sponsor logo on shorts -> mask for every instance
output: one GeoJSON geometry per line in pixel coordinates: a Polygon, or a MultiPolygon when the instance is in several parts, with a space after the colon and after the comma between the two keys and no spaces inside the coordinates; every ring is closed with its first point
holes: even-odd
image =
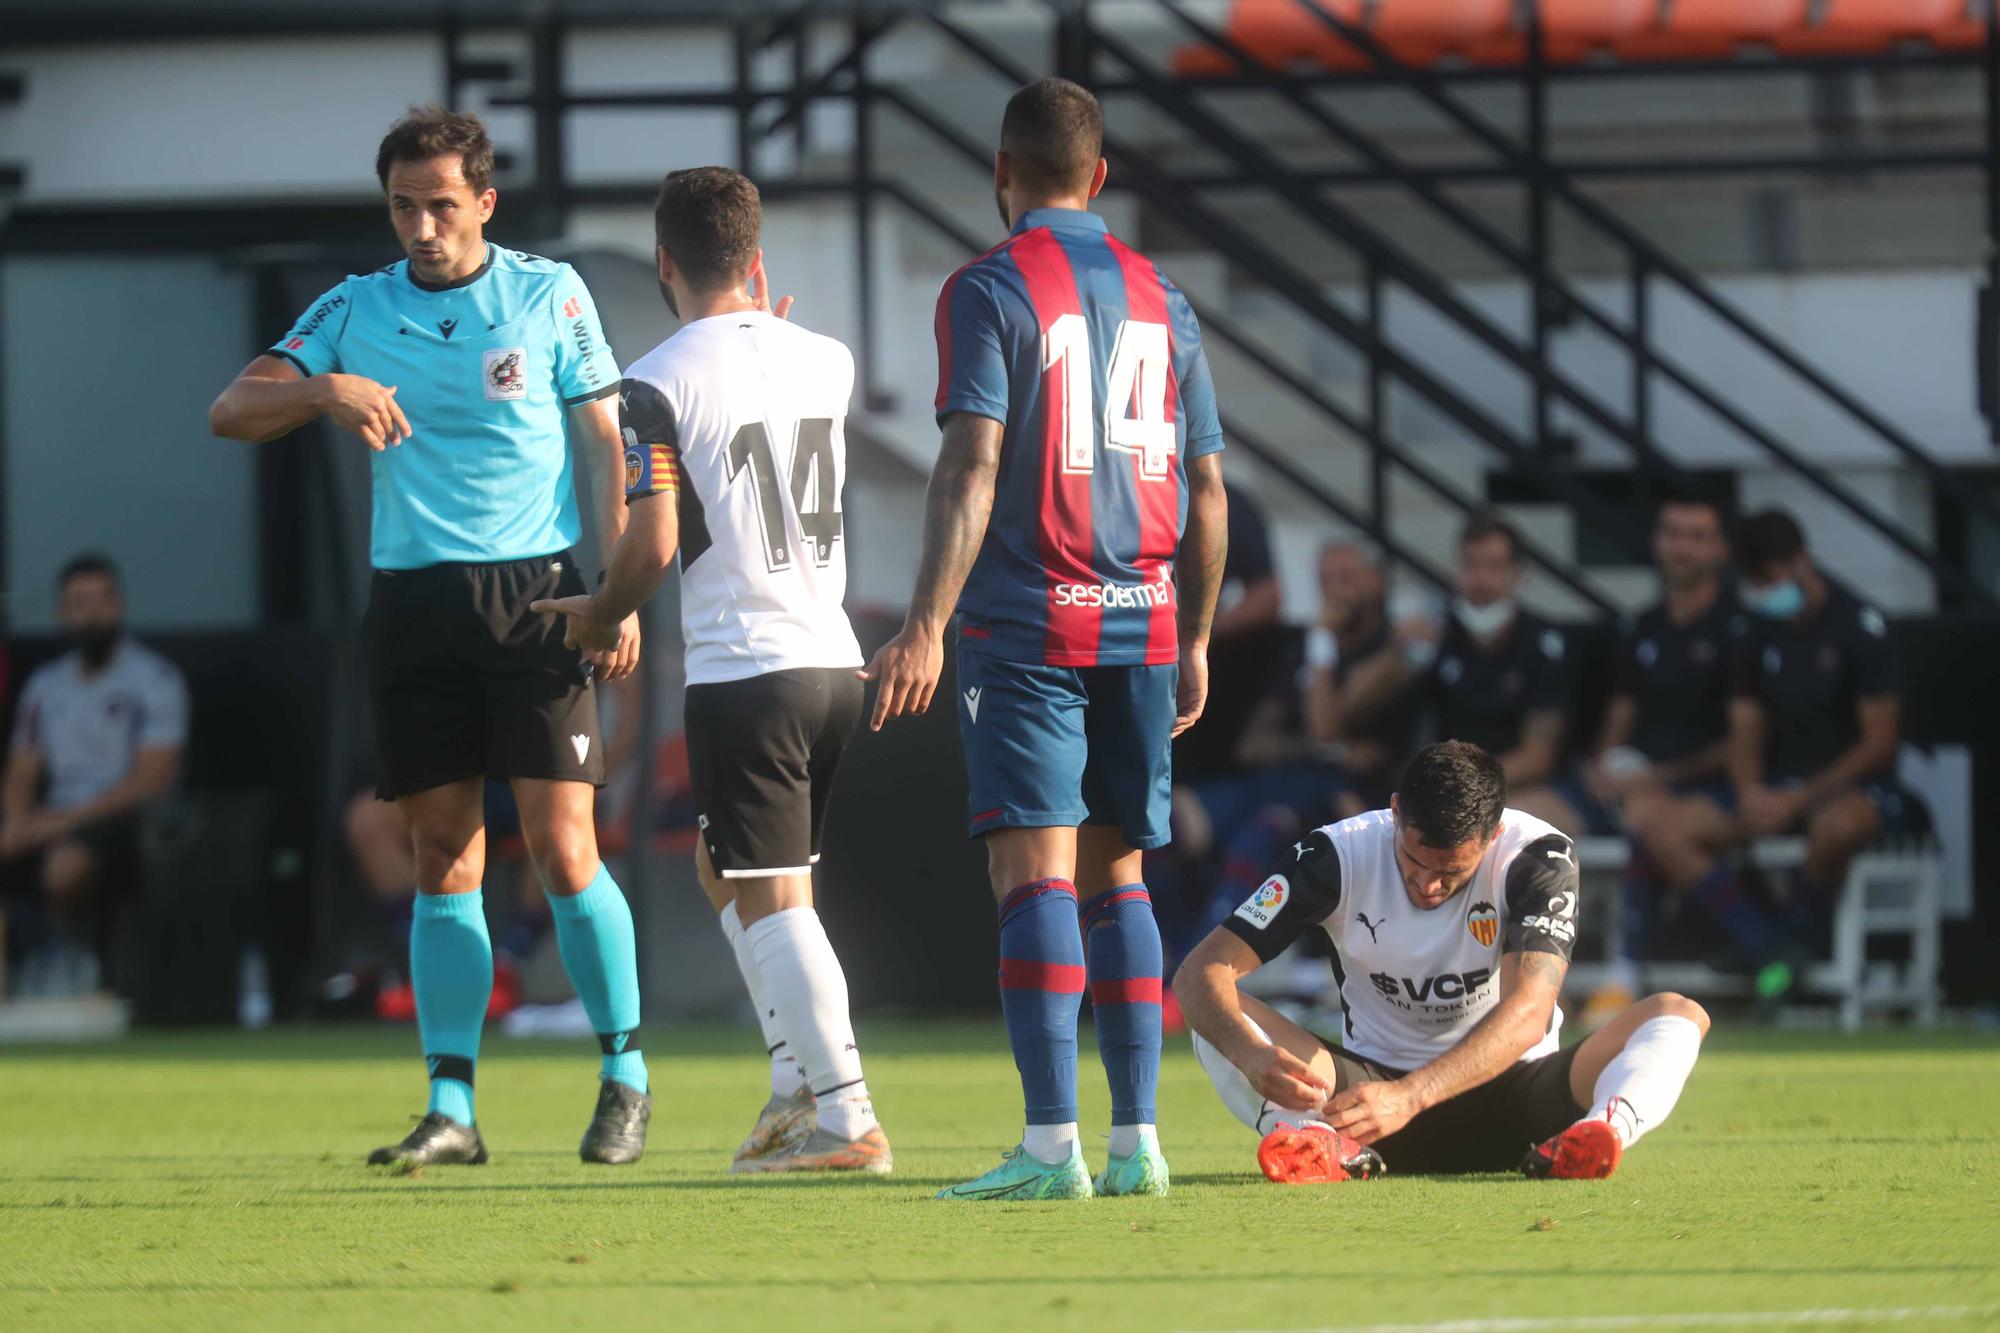
{"type": "Polygon", "coordinates": [[[576,753],[578,762],[582,763],[586,761],[590,746],[590,737],[586,734],[579,733],[570,736],[570,741],[576,753]]]}
{"type": "Polygon", "coordinates": [[[482,356],[482,376],[484,396],[487,401],[509,401],[522,400],[527,397],[526,350],[522,347],[489,349],[482,356]]]}
{"type": "Polygon", "coordinates": [[[1053,591],[1054,604],[1059,607],[1074,607],[1124,609],[1161,607],[1173,605],[1173,587],[1163,576],[1160,581],[1133,585],[1109,583],[1092,584],[1070,583],[1056,585],[1053,591]]]}
{"type": "Polygon", "coordinates": [[[1483,947],[1491,947],[1497,938],[1498,928],[1497,912],[1490,902],[1481,901],[1473,906],[1469,914],[1467,925],[1468,930],[1483,947]]]}
{"type": "Polygon", "coordinates": [[[1248,922],[1260,930],[1268,928],[1290,897],[1290,885],[1284,875],[1274,875],[1263,883],[1256,892],[1237,909],[1234,915],[1248,922]]]}

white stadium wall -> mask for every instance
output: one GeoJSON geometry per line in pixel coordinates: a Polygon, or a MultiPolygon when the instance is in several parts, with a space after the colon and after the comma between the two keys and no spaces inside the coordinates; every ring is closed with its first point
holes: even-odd
{"type": "MultiPolygon", "coordinates": [[[[0,159],[24,164],[30,206],[201,206],[373,198],[372,157],[381,128],[409,103],[441,95],[445,51],[435,36],[398,34],[85,44],[9,51],[6,64],[26,75],[24,100],[0,111],[0,159]]],[[[1972,267],[1934,257],[1899,268],[1824,267],[1781,275],[1718,266],[1712,280],[1726,294],[1947,461],[1983,462],[1991,453],[1973,403],[1972,267]]],[[[856,423],[908,472],[856,479],[870,523],[915,530],[922,474],[934,456],[932,306],[940,279],[965,256],[885,200],[876,227],[878,338],[872,386],[885,396],[856,423]]],[[[1778,391],[1740,341],[1663,292],[1653,318],[1663,348],[1752,409],[1756,418],[1921,534],[1929,525],[1929,498],[1893,459],[1804,394],[1778,391]]],[[[1744,499],[1795,504],[1837,571],[1897,611],[1928,606],[1929,581],[1892,550],[1773,469],[1691,404],[1663,387],[1656,397],[1657,431],[1668,454],[1687,462],[1741,469],[1744,499]]],[[[564,152],[579,184],[647,186],[668,166],[733,160],[733,127],[728,112],[583,112],[570,120],[564,152]]],[[[765,237],[778,290],[799,297],[798,319],[852,342],[859,336],[854,216],[843,198],[772,203],[765,237]]],[[[731,51],[721,29],[640,26],[577,30],[563,53],[567,82],[580,91],[714,87],[729,82],[731,51]]],[[[1598,146],[1730,121],[1782,137],[1805,110],[1800,97],[1745,90],[1726,108],[1652,84],[1563,94],[1563,122],[1598,146]]],[[[174,421],[157,434],[199,447],[206,433],[197,411],[262,331],[239,328],[248,295],[218,279],[212,303],[235,302],[198,337],[185,337],[177,306],[114,296],[123,338],[184,360],[185,402],[150,396],[174,421]]],[[[1228,310],[1339,397],[1358,395],[1362,367],[1263,293],[1236,287],[1214,254],[1160,249],[1156,257],[1187,286],[1228,310]]],[[[1362,495],[1366,454],[1218,350],[1217,376],[1226,407],[1336,487],[1362,495]]],[[[877,75],[904,79],[970,137],[990,139],[1004,88],[912,25],[870,53],[877,75]]],[[[93,360],[92,315],[61,316],[54,345],[8,356],[9,550],[22,547],[23,487],[62,473],[47,457],[46,427],[18,391],[33,366],[93,360]]],[[[885,112],[878,123],[882,170],[924,191],[977,237],[998,239],[986,177],[885,112]]],[[[1441,369],[1488,412],[1525,427],[1530,407],[1521,380],[1401,296],[1390,301],[1389,336],[1441,369]]],[[[1312,553],[1333,525],[1285,488],[1265,485],[1239,453],[1236,471],[1271,507],[1290,615],[1312,613],[1312,553]]],[[[607,249],[644,262],[651,249],[649,211],[639,206],[579,210],[565,238],[508,238],[564,252],[607,249]]],[[[1476,494],[1491,461],[1427,408],[1399,402],[1394,421],[1402,438],[1476,494]]],[[[843,103],[814,109],[811,159],[796,163],[785,135],[768,142],[759,166],[765,176],[843,168],[853,126],[843,103]]],[[[1629,392],[1624,355],[1585,334],[1557,338],[1557,362],[1622,413],[1629,392]]],[[[1446,560],[1456,516],[1405,481],[1392,486],[1398,535],[1446,560]]],[[[883,542],[856,559],[856,598],[890,606],[908,593],[909,543],[883,542]]],[[[487,107],[490,87],[467,90],[514,163],[502,191],[533,167],[526,113],[487,107]]],[[[1024,62],[1046,60],[1045,32],[1005,6],[977,10],[972,18],[1024,62]]],[[[1421,119],[1383,93],[1352,94],[1345,109],[1401,142],[1424,143],[1421,119]]],[[[1518,333],[1526,316],[1522,286],[1471,273],[1460,286],[1467,299],[1518,333]]],[[[1737,218],[1726,201],[1675,234],[1698,254],[1730,254],[1737,218]]],[[[1687,217],[1692,189],[1620,192],[1619,208],[1643,224],[1687,217]]],[[[11,263],[5,298],[10,342],[50,338],[48,313],[31,307],[11,263]]],[[[1186,137],[1123,102],[1111,109],[1126,134],[1169,156],[1186,137]]],[[[519,32],[478,29],[468,35],[464,55],[526,61],[519,32]]],[[[1524,507],[1518,515],[1536,536],[1568,550],[1574,520],[1564,509],[1524,507]]],[[[1621,455],[1559,408],[1557,422],[1577,429],[1586,460],[1615,466],[1621,455]]],[[[1582,277],[1578,285],[1615,314],[1625,309],[1623,279],[1582,277]]],[[[1150,242],[1129,195],[1102,201],[1118,230],[1150,242]]],[[[789,84],[790,62],[774,51],[759,57],[753,73],[767,87],[789,84]]],[[[1908,115],[1959,115],[1958,91],[1948,89],[1906,107],[1908,115]]],[[[247,489],[210,496],[207,512],[240,505],[245,532],[254,495],[247,489]]],[[[841,49],[847,28],[827,24],[814,37],[818,61],[841,49]]],[[[1612,570],[1605,583],[1642,597],[1644,577],[1612,570]]],[[[1546,586],[1534,598],[1558,613],[1580,609],[1546,586]]],[[[213,587],[216,616],[234,615],[227,578],[213,587]]],[[[1356,290],[1330,276],[1328,293],[1352,307],[1356,290]]],[[[37,567],[10,561],[22,607],[34,604],[17,583],[37,567]]],[[[1245,195],[1229,197],[1247,221],[1265,218],[1245,195]]],[[[1302,248],[1299,263],[1338,269],[1302,248]]],[[[1120,22],[1150,9],[1106,9],[1120,22]]]]}

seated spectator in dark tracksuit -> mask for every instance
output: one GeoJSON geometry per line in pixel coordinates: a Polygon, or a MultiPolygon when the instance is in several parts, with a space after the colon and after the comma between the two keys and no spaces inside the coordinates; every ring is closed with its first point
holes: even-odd
{"type": "Polygon", "coordinates": [[[1510,807],[1532,814],[1575,836],[1585,830],[1573,800],[1556,788],[1572,691],[1563,632],[1519,607],[1521,539],[1510,523],[1491,515],[1471,519],[1461,535],[1457,593],[1443,628],[1427,622],[1406,622],[1395,629],[1406,651],[1365,687],[1356,689],[1350,705],[1357,713],[1370,714],[1408,688],[1434,725],[1435,739],[1471,741],[1499,759],[1507,776],[1510,807]]]}
{"type": "Polygon", "coordinates": [[[38,920],[54,933],[48,953],[62,975],[55,980],[65,989],[94,988],[112,904],[132,889],[138,874],[138,831],[141,806],[175,786],[187,735],[189,699],[181,673],[162,657],[123,633],[124,600],[116,567],[105,557],[89,553],[72,560],[59,575],[58,616],[75,647],[35,671],[24,685],[0,796],[0,876],[18,928],[9,930],[8,952],[18,961],[40,933],[29,924],[38,920]]]}
{"type": "Polygon", "coordinates": [[[1882,615],[1828,584],[1815,565],[1797,523],[1774,509],[1748,517],[1739,528],[1736,547],[1743,607],[1752,615],[1736,657],[1728,746],[1735,810],[1705,794],[1686,795],[1633,824],[1633,834],[1665,883],[1715,919],[1756,972],[1759,996],[1774,1000],[1792,989],[1800,962],[1822,946],[1833,903],[1853,856],[1885,833],[1903,832],[1920,813],[1892,776],[1900,741],[1899,662],[1882,615]],[[1753,838],[1804,835],[1805,864],[1790,884],[1782,914],[1774,915],[1744,892],[1726,852],[1753,838]]]}
{"type": "Polygon", "coordinates": [[[1371,689],[1370,681],[1392,678],[1405,651],[1390,630],[1384,570],[1368,551],[1352,542],[1334,542],[1322,549],[1319,570],[1322,598],[1321,619],[1306,635],[1304,697],[1306,729],[1310,740],[1346,773],[1352,786],[1337,800],[1337,813],[1343,818],[1387,805],[1396,771],[1413,746],[1417,709],[1410,693],[1371,689]],[[1351,701],[1372,694],[1387,701],[1369,711],[1356,710],[1351,701]]]}
{"type": "MultiPolygon", "coordinates": [[[[1661,600],[1638,615],[1622,630],[1615,654],[1611,690],[1594,752],[1584,770],[1589,796],[1602,809],[1619,814],[1626,825],[1657,823],[1662,805],[1686,797],[1705,796],[1724,809],[1734,808],[1727,768],[1727,736],[1732,664],[1746,621],[1725,578],[1730,553],[1721,506],[1706,498],[1676,497],[1661,503],[1653,533],[1653,551],[1661,585],[1661,600]]],[[[1639,965],[1651,957],[1659,888],[1647,857],[1639,851],[1629,858],[1620,903],[1622,955],[1611,959],[1606,981],[1592,994],[1579,1020],[1587,1030],[1630,1006],[1640,989],[1639,965]]]]}
{"type": "Polygon", "coordinates": [[[1343,704],[1351,681],[1403,652],[1388,632],[1383,572],[1365,550],[1349,542],[1334,542],[1321,551],[1321,615],[1300,644],[1291,644],[1270,680],[1269,693],[1252,710],[1235,742],[1236,772],[1187,785],[1176,808],[1180,826],[1215,848],[1206,906],[1190,924],[1189,938],[1198,941],[1254,891],[1281,850],[1311,828],[1387,804],[1393,766],[1410,748],[1415,713],[1406,694],[1368,716],[1349,716],[1343,704]]]}

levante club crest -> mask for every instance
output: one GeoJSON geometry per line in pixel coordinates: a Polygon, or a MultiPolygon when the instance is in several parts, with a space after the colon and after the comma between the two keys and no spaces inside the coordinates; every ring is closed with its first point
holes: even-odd
{"type": "Polygon", "coordinates": [[[1484,947],[1491,947],[1497,937],[1498,923],[1496,910],[1491,903],[1483,901],[1473,905],[1468,917],[1467,928],[1474,938],[1484,947]]]}

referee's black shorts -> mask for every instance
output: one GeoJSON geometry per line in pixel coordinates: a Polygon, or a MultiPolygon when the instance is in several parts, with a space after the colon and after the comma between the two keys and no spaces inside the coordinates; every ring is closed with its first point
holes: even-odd
{"type": "Polygon", "coordinates": [[[529,612],[532,600],[585,593],[586,588],[569,553],[491,564],[440,564],[407,571],[376,571],[364,627],[364,665],[381,765],[380,796],[393,799],[474,777],[574,780],[602,786],[604,775],[594,695],[582,653],[565,647],[562,616],[529,612]]]}
{"type": "MultiPolygon", "coordinates": [[[[1581,1045],[1575,1044],[1547,1055],[1515,1063],[1492,1080],[1417,1114],[1400,1130],[1373,1143],[1392,1174],[1447,1174],[1514,1171],[1520,1166],[1529,1149],[1573,1124],[1588,1108],[1577,1104],[1570,1090],[1570,1071],[1581,1045]]],[[[1327,1043],[1338,1070],[1337,1081],[1340,1091],[1361,1083],[1397,1079],[1405,1073],[1327,1043]]]]}

